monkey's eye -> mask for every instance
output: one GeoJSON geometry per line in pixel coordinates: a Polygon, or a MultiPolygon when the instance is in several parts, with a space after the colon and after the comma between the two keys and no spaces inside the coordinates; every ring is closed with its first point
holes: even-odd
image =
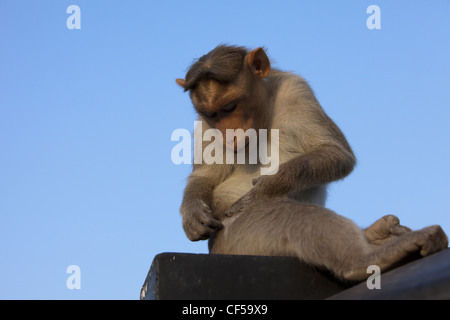
{"type": "Polygon", "coordinates": [[[226,113],[230,113],[234,111],[235,110],[237,106],[237,102],[233,102],[231,103],[230,103],[224,107],[223,106],[222,111],[226,113]]]}
{"type": "Polygon", "coordinates": [[[208,118],[210,119],[214,119],[217,118],[218,114],[217,112],[203,112],[203,115],[208,118]]]}

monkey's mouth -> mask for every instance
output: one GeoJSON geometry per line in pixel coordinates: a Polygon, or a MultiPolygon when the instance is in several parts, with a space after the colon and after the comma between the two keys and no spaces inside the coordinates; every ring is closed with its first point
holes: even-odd
{"type": "Polygon", "coordinates": [[[234,147],[234,153],[236,154],[240,152],[247,152],[248,150],[249,143],[247,140],[242,148],[241,146],[240,149],[236,144],[234,147]]]}
{"type": "Polygon", "coordinates": [[[249,142],[249,138],[247,137],[242,137],[246,140],[243,141],[237,137],[236,136],[232,138],[234,139],[226,140],[226,148],[230,150],[233,150],[235,154],[239,153],[240,152],[245,152],[248,150],[249,142]]]}

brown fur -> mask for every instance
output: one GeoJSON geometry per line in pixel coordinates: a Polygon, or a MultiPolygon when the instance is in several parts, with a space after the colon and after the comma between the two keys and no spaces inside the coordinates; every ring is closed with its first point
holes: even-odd
{"type": "Polygon", "coordinates": [[[207,239],[215,235],[211,248],[211,253],[273,255],[287,255],[296,256],[307,263],[329,269],[340,279],[361,280],[367,277],[366,270],[369,265],[376,264],[383,270],[388,269],[415,252],[426,255],[447,247],[447,237],[438,225],[414,231],[400,225],[397,217],[385,216],[365,230],[361,230],[352,221],[324,208],[327,183],[344,178],[351,172],[357,161],[343,133],[325,113],[305,80],[294,74],[271,69],[269,60],[261,47],[250,52],[246,48],[221,45],[201,58],[190,67],[185,79],[177,79],[177,83],[190,92],[191,99],[202,123],[202,129],[216,128],[225,133],[225,129],[279,129],[280,168],[276,174],[261,176],[259,169],[262,164],[196,164],[188,180],[180,210],[183,218],[183,226],[188,238],[194,241],[207,239]]]}

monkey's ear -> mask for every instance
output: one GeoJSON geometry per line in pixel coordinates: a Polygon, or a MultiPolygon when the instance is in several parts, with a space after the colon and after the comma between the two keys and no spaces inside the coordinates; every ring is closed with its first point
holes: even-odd
{"type": "Polygon", "coordinates": [[[271,69],[270,64],[270,62],[264,50],[260,47],[248,53],[246,59],[248,65],[251,71],[260,78],[264,78],[265,77],[269,74],[271,69]]]}
{"type": "Polygon", "coordinates": [[[185,85],[185,80],[180,78],[178,78],[177,80],[176,78],[176,83],[182,87],[183,87],[183,90],[185,85]]]}

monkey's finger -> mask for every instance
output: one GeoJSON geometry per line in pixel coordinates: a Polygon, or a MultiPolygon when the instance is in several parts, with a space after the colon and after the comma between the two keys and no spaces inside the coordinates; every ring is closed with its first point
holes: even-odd
{"type": "Polygon", "coordinates": [[[199,240],[206,240],[210,238],[210,237],[214,232],[214,230],[210,228],[206,227],[204,227],[202,231],[199,235],[199,240]]]}
{"type": "Polygon", "coordinates": [[[208,224],[202,223],[202,225],[198,234],[199,234],[200,241],[201,240],[205,240],[209,238],[215,232],[223,228],[223,224],[218,221],[214,219],[212,219],[208,221],[208,224]]]}
{"type": "Polygon", "coordinates": [[[208,207],[207,209],[200,213],[199,218],[198,216],[198,221],[203,225],[214,230],[220,230],[223,226],[221,222],[214,218],[212,212],[208,207]]]}
{"type": "Polygon", "coordinates": [[[186,232],[187,237],[192,241],[206,240],[207,239],[214,233],[213,229],[208,227],[203,224],[199,223],[196,224],[192,225],[191,225],[189,229],[186,232]]]}
{"type": "Polygon", "coordinates": [[[189,231],[190,235],[189,239],[193,241],[201,240],[205,240],[209,238],[213,233],[223,228],[223,226],[221,222],[217,220],[212,217],[205,217],[202,219],[197,221],[190,226],[189,231]]]}
{"type": "Polygon", "coordinates": [[[239,212],[239,206],[235,204],[236,205],[233,205],[224,212],[224,214],[226,217],[230,217],[234,215],[239,212]]]}
{"type": "Polygon", "coordinates": [[[398,236],[400,236],[404,234],[412,231],[411,229],[405,226],[400,225],[396,225],[391,228],[391,235],[398,236]]]}
{"type": "Polygon", "coordinates": [[[185,232],[190,241],[194,241],[203,240],[208,238],[213,232],[213,230],[204,225],[201,220],[197,219],[190,219],[192,220],[188,220],[184,221],[183,226],[185,232]]]}
{"type": "Polygon", "coordinates": [[[223,228],[223,224],[219,221],[213,218],[211,218],[209,219],[203,223],[205,226],[214,230],[217,231],[223,228]]]}
{"type": "Polygon", "coordinates": [[[232,216],[236,214],[241,212],[248,204],[251,200],[251,196],[247,194],[245,195],[239,199],[225,211],[225,214],[228,216],[232,216]]]}
{"type": "Polygon", "coordinates": [[[252,185],[254,186],[260,181],[262,177],[257,177],[259,178],[254,178],[252,181],[252,185]]]}

